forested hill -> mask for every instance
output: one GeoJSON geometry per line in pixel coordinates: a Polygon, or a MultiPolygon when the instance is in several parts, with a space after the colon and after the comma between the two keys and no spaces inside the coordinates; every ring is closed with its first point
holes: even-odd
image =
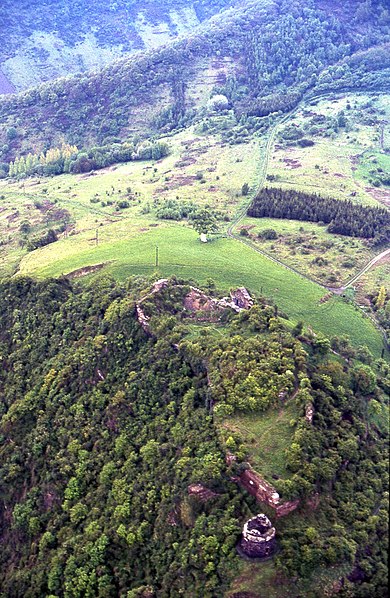
{"type": "MultiPolygon", "coordinates": [[[[274,483],[284,499],[299,499],[301,506],[292,517],[281,518],[276,524],[280,551],[275,564],[279,583],[287,584],[288,596],[324,597],[324,578],[339,583],[341,598],[386,595],[386,455],[385,394],[389,389],[389,366],[382,360],[375,361],[364,348],[354,352],[341,339],[332,341],[335,353],[325,337],[304,336],[301,325],[290,332],[276,310],[261,297],[252,308],[237,314],[227,307],[216,311],[211,299],[176,278],[150,288],[150,281],[134,277],[123,287],[104,277],[84,287],[67,281],[20,279],[0,284],[0,417],[0,594],[1,598],[76,597],[166,598],[185,595],[194,598],[222,598],[242,564],[235,548],[244,520],[259,510],[259,504],[236,484],[252,448],[227,427],[239,415],[271,417],[286,409],[295,416],[287,426],[290,446],[272,457],[286,469],[285,480],[276,475],[274,483]],[[203,297],[203,308],[198,315],[189,308],[189,297],[203,297]],[[192,494],[191,484],[201,484],[201,495],[192,494]],[[234,451],[237,460],[226,464],[225,455],[234,451]]],[[[259,577],[253,589],[258,591],[262,583],[259,577]]]]}
{"type": "MultiPolygon", "coordinates": [[[[54,78],[100,67],[123,55],[139,50],[157,47],[193,29],[201,22],[232,4],[235,0],[119,0],[112,2],[101,0],[78,2],[71,0],[38,0],[34,2],[2,0],[0,20],[0,68],[10,83],[20,90],[54,78]]],[[[0,93],[7,93],[7,89],[0,82],[0,93]]]]}
{"type": "Polygon", "coordinates": [[[182,127],[207,114],[210,99],[216,95],[225,97],[224,101],[216,107],[220,110],[233,109],[236,116],[244,125],[247,118],[263,118],[276,111],[285,111],[294,107],[305,92],[315,92],[341,88],[362,89],[390,89],[390,55],[389,51],[390,19],[384,0],[376,2],[324,2],[288,0],[252,1],[224,11],[207,21],[193,34],[158,49],[120,60],[96,73],[63,79],[34,88],[15,96],[4,96],[0,103],[0,130],[1,160],[6,163],[20,153],[37,152],[60,145],[63,139],[81,148],[128,138],[137,134],[146,135],[182,127]]]}

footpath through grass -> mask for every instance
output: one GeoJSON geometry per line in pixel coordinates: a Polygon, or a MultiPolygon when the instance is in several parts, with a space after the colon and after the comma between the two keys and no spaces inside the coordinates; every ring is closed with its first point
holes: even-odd
{"type": "Polygon", "coordinates": [[[22,260],[19,272],[24,275],[30,275],[38,277],[58,276],[86,266],[106,262],[105,271],[120,279],[136,274],[148,274],[156,272],[158,276],[176,275],[203,283],[211,277],[220,289],[228,291],[232,286],[247,286],[252,292],[272,298],[282,311],[293,321],[302,320],[316,331],[329,336],[347,334],[355,345],[364,344],[378,357],[383,345],[381,336],[370,321],[362,316],[358,309],[335,296],[321,305],[319,301],[325,293],[321,287],[275,263],[234,239],[222,238],[207,244],[200,243],[194,231],[185,226],[168,224],[157,228],[144,229],[142,235],[129,232],[129,236],[116,239],[110,235],[97,246],[90,244],[80,245],[75,237],[62,240],[31,253],[22,260]],[[155,250],[157,244],[159,255],[159,267],[155,267],[155,250]]]}

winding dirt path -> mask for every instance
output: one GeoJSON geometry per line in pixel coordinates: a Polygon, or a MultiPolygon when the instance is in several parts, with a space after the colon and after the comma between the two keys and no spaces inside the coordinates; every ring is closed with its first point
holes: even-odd
{"type": "Polygon", "coordinates": [[[342,287],[343,289],[347,288],[353,284],[357,282],[358,279],[362,276],[376,264],[381,260],[387,256],[390,255],[390,248],[389,248],[384,251],[376,256],[369,262],[353,277],[342,287]]]}

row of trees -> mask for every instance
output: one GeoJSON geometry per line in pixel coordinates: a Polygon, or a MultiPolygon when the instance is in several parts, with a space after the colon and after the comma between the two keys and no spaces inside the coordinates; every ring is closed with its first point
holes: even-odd
{"type": "Polygon", "coordinates": [[[267,217],[276,218],[284,218],[304,221],[321,222],[328,225],[328,231],[332,233],[365,238],[375,238],[377,243],[388,242],[390,238],[390,213],[385,209],[377,207],[371,208],[348,201],[338,200],[291,189],[274,188],[264,187],[253,201],[248,210],[248,215],[257,218],[267,217]]]}
{"type": "Polygon", "coordinates": [[[54,148],[39,154],[30,153],[25,156],[20,156],[10,163],[8,176],[19,178],[32,175],[43,176],[50,176],[65,173],[83,173],[107,167],[111,164],[136,160],[157,160],[169,154],[169,147],[167,143],[162,141],[144,141],[135,143],[115,143],[93,147],[87,151],[79,151],[76,146],[64,143],[58,148],[54,148]]]}

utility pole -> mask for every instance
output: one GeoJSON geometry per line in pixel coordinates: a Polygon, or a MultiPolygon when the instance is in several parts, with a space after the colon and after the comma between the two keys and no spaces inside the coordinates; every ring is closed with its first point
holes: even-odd
{"type": "Polygon", "coordinates": [[[158,268],[159,257],[158,254],[158,247],[156,244],[155,251],[155,267],[158,268]]]}
{"type": "Polygon", "coordinates": [[[97,228],[96,231],[96,236],[95,238],[96,242],[96,246],[98,245],[99,241],[99,232],[97,228]]]}

